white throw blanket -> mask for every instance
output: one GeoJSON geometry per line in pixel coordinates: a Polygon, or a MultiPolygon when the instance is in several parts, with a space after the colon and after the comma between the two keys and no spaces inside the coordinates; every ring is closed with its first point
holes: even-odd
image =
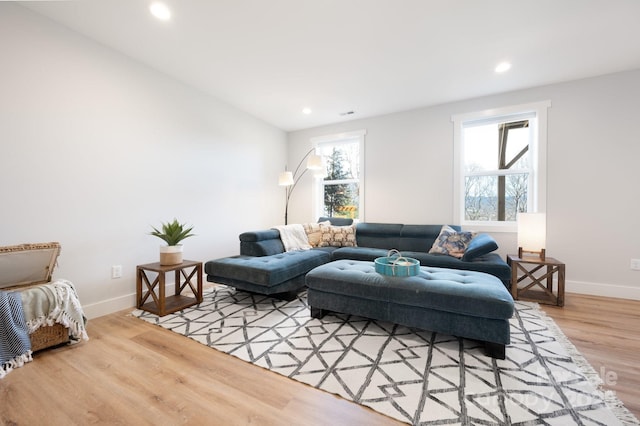
{"type": "Polygon", "coordinates": [[[284,246],[285,251],[308,250],[312,248],[309,243],[307,235],[302,224],[292,224],[272,227],[279,231],[281,240],[284,246]]]}
{"type": "Polygon", "coordinates": [[[29,335],[41,327],[61,324],[69,329],[69,335],[72,344],[82,340],[89,340],[86,331],[86,319],[73,285],[70,281],[59,279],[54,282],[30,287],[12,293],[0,292],[0,339],[0,379],[14,368],[21,367],[26,362],[32,361],[30,340],[29,335]],[[24,344],[19,346],[15,343],[20,343],[16,336],[20,336],[20,340],[24,340],[24,344]],[[13,318],[9,317],[9,305],[13,305],[11,309],[13,318]],[[9,297],[13,297],[13,303],[7,302],[9,297]],[[10,322],[19,323],[13,327],[10,322]]]}
{"type": "Polygon", "coordinates": [[[69,328],[69,334],[72,341],[89,340],[85,328],[86,319],[74,286],[70,281],[59,279],[54,282],[28,288],[22,291],[22,301],[25,319],[30,333],[32,333],[42,326],[50,326],[57,323],[69,328]]]}

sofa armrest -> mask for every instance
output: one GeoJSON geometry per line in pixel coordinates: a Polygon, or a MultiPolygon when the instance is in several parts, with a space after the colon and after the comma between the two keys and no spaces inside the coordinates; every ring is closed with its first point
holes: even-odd
{"type": "Polygon", "coordinates": [[[253,231],[241,233],[239,237],[240,241],[240,254],[248,256],[265,256],[282,253],[284,252],[284,247],[281,240],[279,231],[272,229],[267,230],[253,231]]]}
{"type": "Polygon", "coordinates": [[[251,231],[242,233],[239,237],[240,241],[250,242],[254,242],[275,239],[280,239],[279,231],[275,229],[267,229],[269,230],[251,231]]]}
{"type": "Polygon", "coordinates": [[[473,238],[465,251],[463,256],[461,260],[466,261],[471,261],[476,258],[492,252],[498,249],[498,245],[496,241],[489,235],[484,233],[480,233],[473,238]]]}

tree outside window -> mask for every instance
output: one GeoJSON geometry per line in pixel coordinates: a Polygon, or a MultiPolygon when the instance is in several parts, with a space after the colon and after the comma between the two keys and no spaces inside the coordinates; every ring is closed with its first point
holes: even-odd
{"type": "Polygon", "coordinates": [[[316,153],[323,157],[325,164],[325,172],[323,177],[318,180],[318,189],[316,211],[320,216],[349,218],[354,219],[362,219],[362,167],[364,132],[355,132],[351,134],[324,137],[321,142],[316,142],[316,153]]]}
{"type": "Polygon", "coordinates": [[[450,118],[454,124],[454,220],[456,224],[471,227],[476,231],[489,232],[517,232],[517,216],[519,212],[546,212],[546,170],[548,110],[551,106],[550,100],[531,103],[500,107],[454,115],[450,118]]]}
{"type": "Polygon", "coordinates": [[[530,120],[519,120],[517,121],[468,126],[463,129],[464,165],[464,219],[470,221],[515,221],[518,213],[527,211],[529,191],[530,162],[529,147],[531,141],[530,120]]]}
{"type": "Polygon", "coordinates": [[[352,164],[342,148],[333,147],[331,154],[327,159],[326,176],[324,179],[324,215],[331,217],[346,217],[353,218],[358,217],[358,204],[359,187],[358,183],[334,183],[354,180],[352,164]]]}

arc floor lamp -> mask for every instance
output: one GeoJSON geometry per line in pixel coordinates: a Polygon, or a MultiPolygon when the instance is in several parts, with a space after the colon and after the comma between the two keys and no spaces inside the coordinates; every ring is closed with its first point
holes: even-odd
{"type": "Polygon", "coordinates": [[[321,170],[323,167],[321,157],[315,153],[316,148],[314,147],[307,152],[298,164],[293,172],[287,171],[285,166],[285,171],[280,173],[278,185],[285,187],[286,194],[285,205],[285,213],[284,217],[285,221],[285,225],[288,224],[288,206],[291,195],[298,183],[301,177],[305,174],[307,170],[321,170]],[[306,167],[302,168],[302,164],[306,161],[306,167]]]}

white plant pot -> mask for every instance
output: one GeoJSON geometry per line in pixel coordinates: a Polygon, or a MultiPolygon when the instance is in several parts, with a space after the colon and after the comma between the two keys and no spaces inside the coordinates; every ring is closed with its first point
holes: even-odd
{"type": "Polygon", "coordinates": [[[179,245],[171,246],[160,246],[160,264],[164,266],[181,264],[183,261],[183,245],[179,245]]]}

